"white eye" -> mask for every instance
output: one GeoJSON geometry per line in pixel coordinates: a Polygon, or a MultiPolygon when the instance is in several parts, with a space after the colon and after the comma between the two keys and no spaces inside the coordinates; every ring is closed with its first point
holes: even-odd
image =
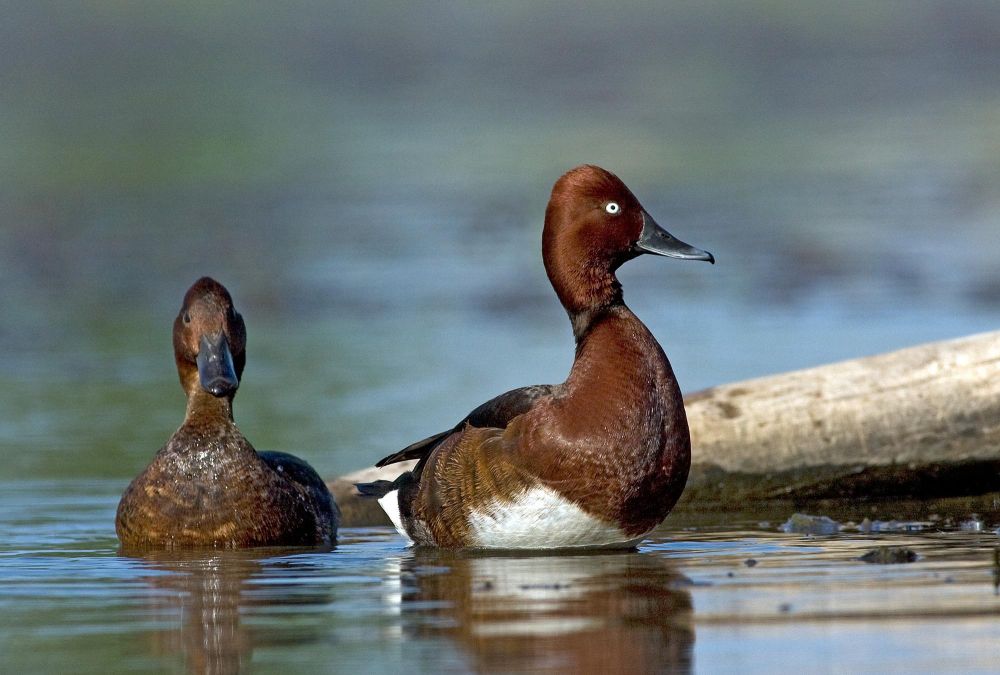
{"type": "Polygon", "coordinates": [[[621,208],[618,203],[611,201],[613,202],[608,202],[605,206],[605,211],[612,215],[616,215],[621,212],[621,208]]]}

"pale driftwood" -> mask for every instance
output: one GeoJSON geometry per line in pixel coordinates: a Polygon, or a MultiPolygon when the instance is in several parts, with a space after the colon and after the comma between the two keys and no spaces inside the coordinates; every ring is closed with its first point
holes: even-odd
{"type": "MultiPolygon", "coordinates": [[[[885,496],[936,497],[1000,492],[1000,331],[928,344],[889,353],[720,386],[687,396],[686,406],[693,442],[693,469],[682,503],[719,502],[731,504],[770,498],[875,497],[885,496]]],[[[385,522],[375,502],[359,502],[352,483],[392,478],[413,465],[409,463],[347,475],[329,483],[345,513],[345,522],[385,522]]]]}
{"type": "MultiPolygon", "coordinates": [[[[851,485],[891,491],[895,482],[897,493],[920,497],[906,487],[914,482],[927,482],[927,471],[944,472],[944,482],[963,480],[943,467],[968,466],[973,480],[987,464],[1000,461],[1000,331],[958,339],[931,343],[880,355],[721,386],[687,397],[686,407],[692,431],[693,467],[690,498],[705,496],[718,476],[753,478],[745,486],[755,495],[873,496],[851,485]]],[[[930,486],[941,495],[976,492],[968,486],[930,486]]],[[[992,473],[992,491],[1000,490],[997,472],[992,473]]]]}

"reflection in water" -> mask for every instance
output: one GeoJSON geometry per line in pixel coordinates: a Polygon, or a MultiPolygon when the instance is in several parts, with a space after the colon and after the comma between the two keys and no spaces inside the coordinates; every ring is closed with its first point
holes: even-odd
{"type": "MultiPolygon", "coordinates": [[[[153,633],[151,649],[156,656],[182,655],[188,671],[192,673],[222,674],[239,672],[249,666],[254,647],[275,643],[275,635],[261,635],[240,621],[247,608],[327,603],[331,599],[328,589],[307,584],[308,579],[295,580],[285,577],[265,592],[258,592],[254,585],[266,572],[277,566],[274,561],[262,564],[265,559],[292,554],[304,550],[268,548],[248,550],[145,551],[140,558],[154,573],[143,580],[160,592],[150,595],[150,614],[171,627],[153,633]]],[[[304,643],[316,639],[313,635],[298,633],[295,641],[304,643]]]]}
{"type": "Polygon", "coordinates": [[[556,669],[575,673],[641,672],[690,671],[694,638],[691,595],[685,590],[689,582],[664,559],[636,553],[528,556],[487,556],[418,550],[413,557],[403,559],[401,569],[401,609],[404,631],[420,637],[448,636],[473,660],[475,670],[495,672],[556,669]]]}

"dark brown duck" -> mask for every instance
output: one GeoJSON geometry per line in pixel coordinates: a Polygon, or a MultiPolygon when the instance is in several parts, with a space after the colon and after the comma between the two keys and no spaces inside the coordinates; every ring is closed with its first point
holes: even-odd
{"type": "Polygon", "coordinates": [[[188,398],[184,422],[146,468],[127,488],[117,508],[116,529],[123,548],[214,547],[229,548],[274,545],[328,545],[335,542],[340,511],[322,480],[307,462],[282,452],[256,452],[233,421],[232,403],[246,363],[246,331],[243,319],[235,309],[229,292],[215,280],[204,276],[188,290],[172,330],[175,358],[181,384],[188,398]]]}
{"type": "Polygon", "coordinates": [[[395,481],[358,485],[362,494],[376,496],[400,532],[417,544],[454,548],[507,548],[632,547],[665,518],[683,491],[690,464],[690,438],[681,394],[668,360],[653,335],[625,304],[615,272],[622,263],[644,253],[714,263],[713,255],[679,241],[657,224],[618,177],[596,166],[580,166],[556,181],[545,215],[543,257],[548,277],[571,320],[576,343],[575,361],[565,383],[527,387],[507,392],[478,407],[451,429],[418,442],[380,461],[377,466],[419,457],[418,465],[395,481]]]}

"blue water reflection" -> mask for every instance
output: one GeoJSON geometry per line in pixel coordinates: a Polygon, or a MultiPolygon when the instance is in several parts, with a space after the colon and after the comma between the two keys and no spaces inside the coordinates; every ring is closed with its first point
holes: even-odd
{"type": "Polygon", "coordinates": [[[807,663],[823,652],[834,671],[876,663],[914,671],[942,664],[965,671],[992,667],[1000,601],[993,589],[991,550],[998,544],[992,532],[845,533],[816,538],[722,520],[701,528],[677,528],[675,515],[636,552],[552,555],[459,553],[409,549],[390,528],[347,528],[335,550],[261,549],[246,551],[154,552],[138,557],[119,557],[110,518],[120,485],[110,482],[40,482],[0,485],[0,642],[6,667],[26,672],[107,672],[110,663],[120,670],[210,672],[301,670],[474,672],[553,671],[607,672],[628,664],[637,672],[754,669],[781,663],[807,663]],[[919,554],[917,563],[869,566],[858,557],[875,545],[908,546],[919,554]],[[927,629],[962,642],[964,649],[943,649],[925,637],[927,629]],[[886,634],[903,649],[890,654],[877,651],[874,636],[886,634]]]}

